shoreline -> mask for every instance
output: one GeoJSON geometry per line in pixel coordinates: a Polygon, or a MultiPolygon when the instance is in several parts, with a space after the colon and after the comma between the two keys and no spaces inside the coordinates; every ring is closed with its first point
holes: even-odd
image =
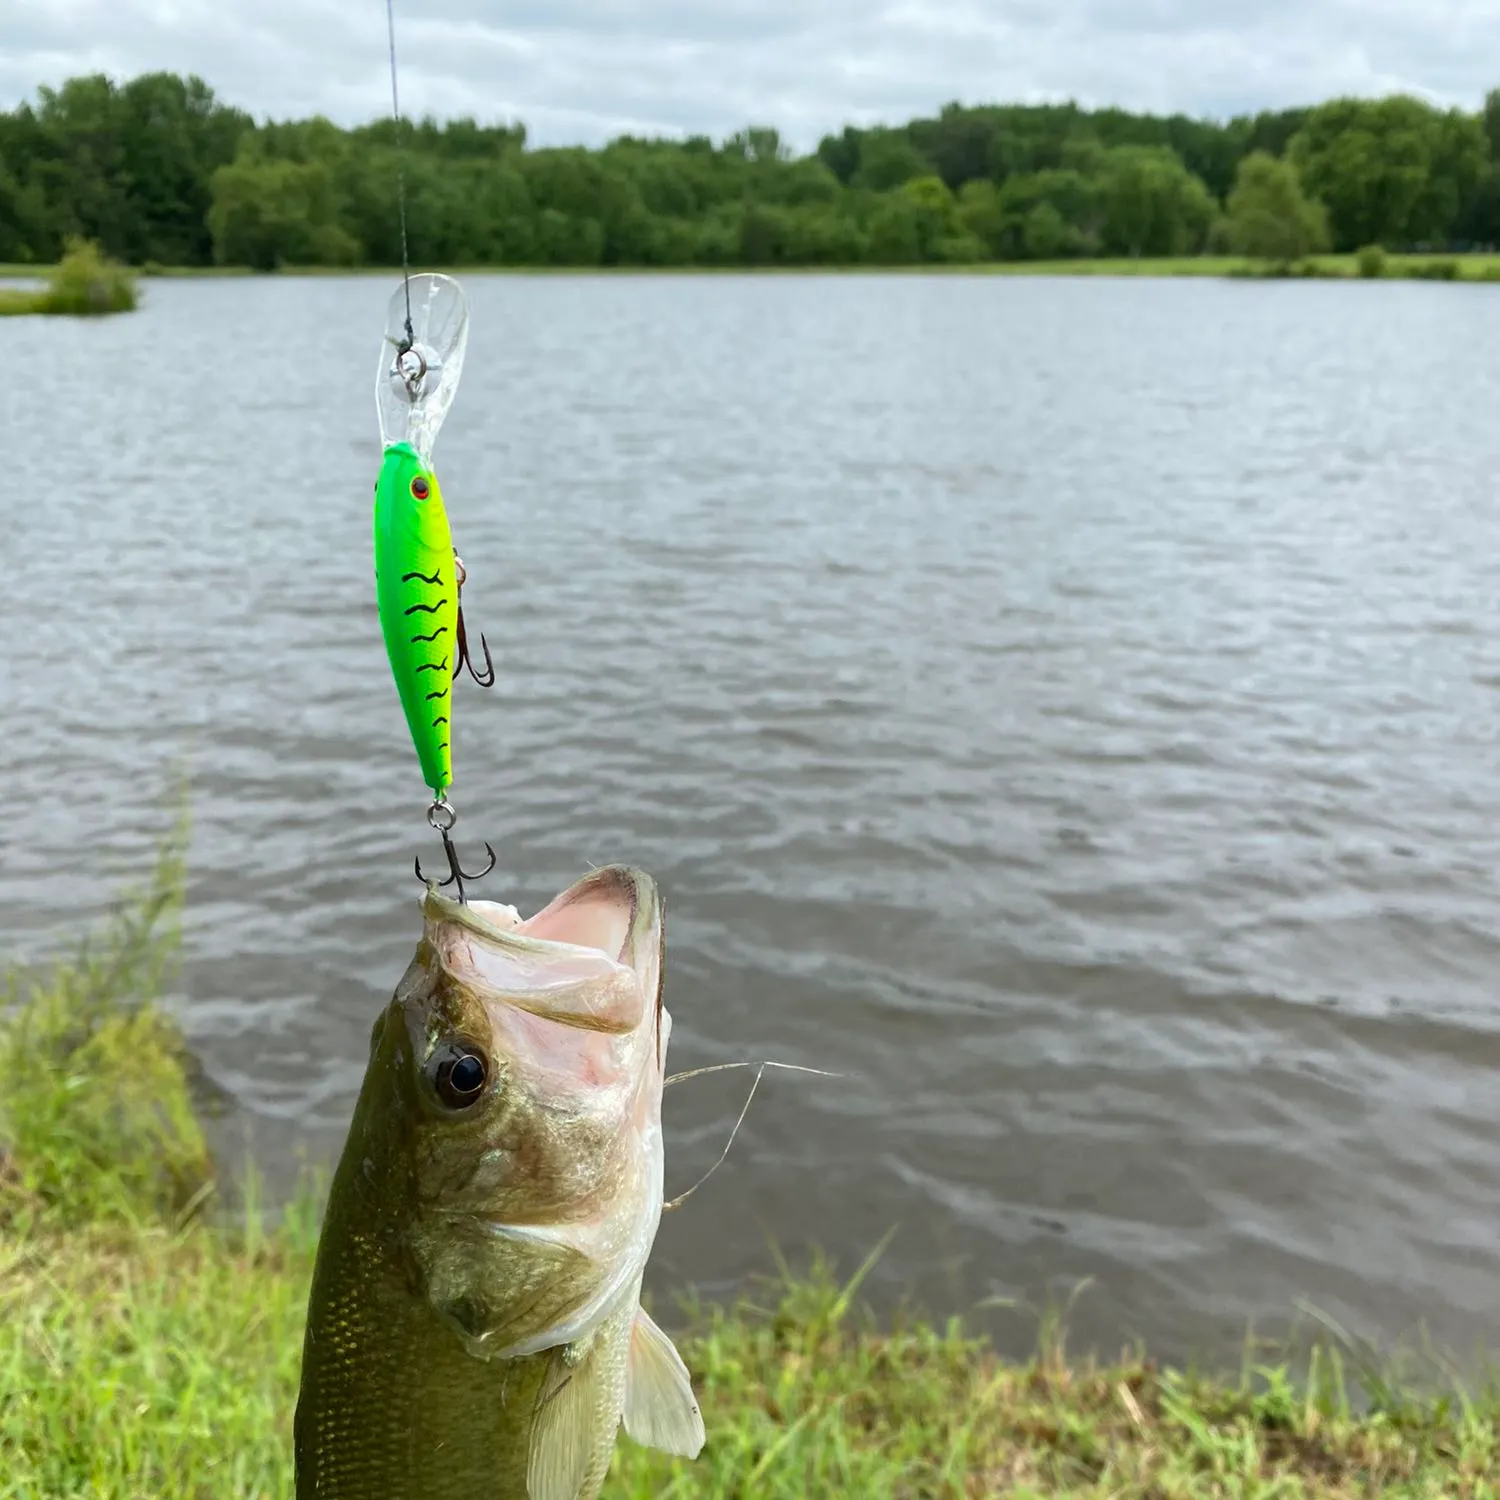
{"type": "MultiPolygon", "coordinates": [[[[1240,1373],[1217,1376],[1159,1366],[1140,1350],[1105,1363],[1069,1354],[1063,1316],[1043,1315],[1031,1358],[1006,1362],[956,1321],[875,1327],[856,1299],[865,1266],[841,1282],[826,1265],[776,1280],[728,1307],[652,1308],[677,1340],[704,1414],[708,1444],[691,1463],[639,1447],[620,1433],[603,1500],[689,1493],[698,1499],[954,1500],[1011,1493],[1071,1500],[1212,1500],[1238,1493],[1343,1500],[1366,1495],[1488,1497],[1500,1475],[1495,1400],[1455,1390],[1429,1398],[1409,1392],[1337,1341],[1318,1344],[1299,1366],[1247,1350],[1240,1373]]],[[[235,1231],[200,1226],[77,1227],[68,1234],[0,1232],[0,1307],[22,1311],[0,1320],[0,1449],[12,1493],[252,1500],[288,1500],[293,1491],[292,1428],[316,1216],[302,1211],[285,1230],[262,1232],[252,1212],[235,1231]]]]}
{"type": "MultiPolygon", "coordinates": [[[[664,266],[486,265],[450,266],[413,263],[412,272],[437,271],[457,277],[610,276],[684,277],[703,276],[975,276],[1151,278],[1197,278],[1301,280],[1427,280],[1500,285],[1500,252],[1436,253],[1387,255],[1380,277],[1360,277],[1356,254],[1314,256],[1286,270],[1266,268],[1238,256],[1161,258],[906,264],[664,266]]],[[[253,277],[400,277],[403,268],[368,265],[351,267],[289,266],[265,273],[239,266],[131,267],[143,280],[253,277]]],[[[40,280],[53,272],[53,266],[0,263],[0,280],[40,280]]]]}
{"type": "MultiPolygon", "coordinates": [[[[179,945],[187,822],[182,812],[145,886],[128,892],[77,955],[24,984],[14,975],[0,986],[0,1456],[9,1495],[157,1496],[161,1500],[288,1500],[293,1491],[291,1430],[321,1195],[313,1180],[269,1227],[253,1171],[237,1207],[224,1202],[225,1177],[207,1152],[189,1050],[160,1003],[179,945]]],[[[604,1500],[690,1493],[698,1499],[960,1500],[1009,1493],[1035,1500],[1214,1500],[1232,1494],[1349,1500],[1366,1495],[1492,1497],[1500,1480],[1500,1388],[1487,1378],[1468,1387],[1438,1351],[1424,1350],[1425,1379],[1319,1318],[1312,1340],[1268,1347],[1247,1337],[1237,1373],[1161,1366],[1139,1347],[1105,1362],[1066,1349],[1067,1304],[1035,1310],[1035,1353],[1009,1361],[954,1319],[904,1313],[878,1324],[858,1292],[883,1245],[842,1281],[823,1258],[767,1281],[729,1305],[703,1304],[686,1291],[660,1321],[676,1333],[703,1409],[709,1442],[697,1461],[675,1460],[619,1437],[604,1500]]]]}

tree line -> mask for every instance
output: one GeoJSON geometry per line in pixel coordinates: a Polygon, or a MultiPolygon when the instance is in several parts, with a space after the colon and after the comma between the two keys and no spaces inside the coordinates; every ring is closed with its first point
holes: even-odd
{"type": "Polygon", "coordinates": [[[842,265],[1236,253],[1287,261],[1321,249],[1459,250],[1500,245],[1500,88],[1474,114],[1410,98],[1350,99],[1217,121],[1064,105],[959,106],[899,126],[848,127],[797,156],[771,127],[750,127],[723,140],[618,138],[602,148],[529,147],[523,125],[383,120],[346,130],[322,118],[262,123],[223,101],[199,78],[152,72],[119,85],[102,75],[77,77],[0,116],[0,262],[54,262],[70,237],[95,239],[109,255],[137,266],[396,266],[401,258],[396,184],[404,179],[413,261],[430,265],[842,265]]]}

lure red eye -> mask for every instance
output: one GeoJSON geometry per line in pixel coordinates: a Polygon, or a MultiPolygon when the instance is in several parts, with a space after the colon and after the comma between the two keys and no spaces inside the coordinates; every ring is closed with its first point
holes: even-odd
{"type": "Polygon", "coordinates": [[[411,481],[410,490],[413,497],[418,500],[425,500],[429,494],[429,484],[423,476],[417,476],[411,481]]]}

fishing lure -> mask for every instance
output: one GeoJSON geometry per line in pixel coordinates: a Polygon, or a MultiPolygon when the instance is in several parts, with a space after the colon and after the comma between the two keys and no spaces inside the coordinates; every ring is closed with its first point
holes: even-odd
{"type": "MultiPolygon", "coordinates": [[[[449,522],[432,460],[434,442],[456,391],[467,340],[467,304],[459,284],[450,277],[426,274],[405,278],[390,302],[376,393],[384,455],[374,489],[373,539],[378,612],[387,655],[423,778],[434,797],[427,820],[442,837],[451,872],[439,885],[455,884],[463,901],[463,879],[478,879],[494,867],[495,855],[487,843],[491,863],[475,876],[462,871],[449,835],[457,816],[446,795],[452,784],[453,688],[464,667],[481,687],[493,685],[495,673],[487,642],[481,633],[486,675],[478,673],[470,656],[460,597],[465,571],[454,548],[449,522]]],[[[424,880],[418,858],[415,873],[424,880]]]]}
{"type": "Polygon", "coordinates": [[[457,575],[450,530],[436,476],[411,444],[400,442],[386,449],[375,491],[374,542],[379,614],[391,667],[425,782],[439,799],[452,783],[450,662],[457,650],[457,575]]]}

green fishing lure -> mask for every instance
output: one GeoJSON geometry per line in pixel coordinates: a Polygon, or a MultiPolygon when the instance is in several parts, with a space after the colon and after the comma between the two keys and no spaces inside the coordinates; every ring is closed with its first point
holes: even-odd
{"type": "Polygon", "coordinates": [[[463,900],[462,875],[448,835],[457,816],[445,795],[453,783],[454,684],[464,667],[480,686],[491,686],[495,675],[487,643],[481,634],[486,674],[480,675],[470,657],[461,601],[465,570],[454,548],[448,517],[432,462],[433,444],[456,390],[467,339],[467,306],[462,290],[452,278],[425,273],[407,279],[391,298],[377,384],[377,401],[384,452],[374,492],[373,535],[377,606],[390,667],[423,778],[435,798],[427,818],[442,835],[452,874],[463,900]]]}
{"type": "Polygon", "coordinates": [[[379,617],[390,664],[424,780],[436,798],[442,798],[452,782],[452,666],[459,658],[459,584],[450,528],[436,476],[411,444],[402,442],[387,447],[375,488],[374,549],[379,617]]]}

